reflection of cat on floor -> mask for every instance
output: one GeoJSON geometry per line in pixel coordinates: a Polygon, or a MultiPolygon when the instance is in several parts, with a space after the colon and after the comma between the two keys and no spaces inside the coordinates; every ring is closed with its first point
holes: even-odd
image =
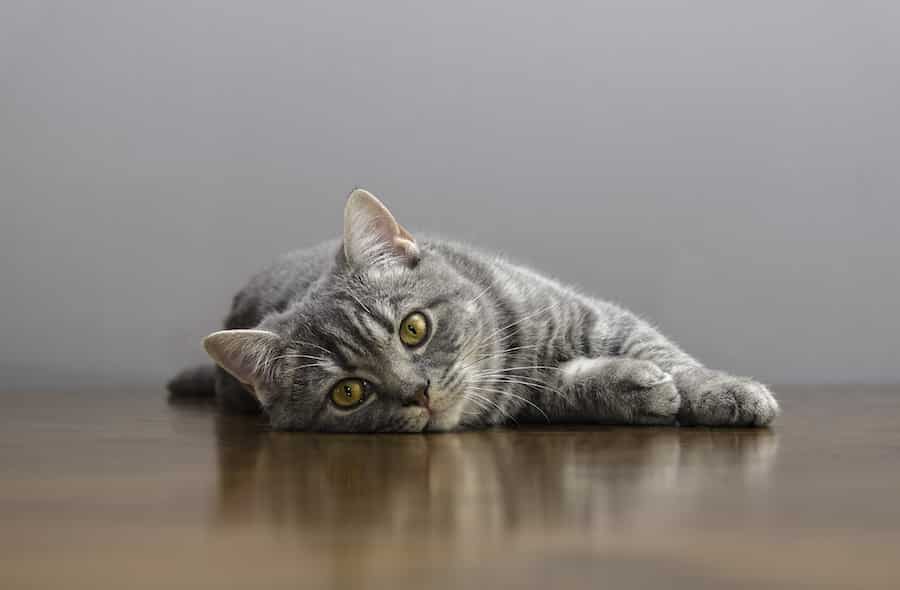
{"type": "Polygon", "coordinates": [[[225,525],[257,524],[325,536],[351,530],[357,535],[413,532],[425,536],[475,535],[482,539],[529,531],[622,530],[708,510],[703,498],[726,496],[732,502],[751,503],[764,485],[775,458],[776,435],[769,430],[711,430],[656,428],[497,430],[434,436],[406,435],[302,435],[272,432],[241,416],[219,416],[217,424],[220,481],[217,523],[225,525]]]}

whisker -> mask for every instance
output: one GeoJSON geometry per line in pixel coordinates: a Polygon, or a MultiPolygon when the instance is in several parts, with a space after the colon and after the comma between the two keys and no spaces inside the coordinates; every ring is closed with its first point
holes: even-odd
{"type": "Polygon", "coordinates": [[[487,336],[487,339],[493,338],[496,335],[540,314],[559,306],[561,302],[557,301],[552,303],[549,305],[523,317],[501,328],[496,330],[487,336]]]}
{"type": "MultiPolygon", "coordinates": [[[[474,347],[460,359],[458,359],[459,362],[463,361],[474,353],[491,344],[500,344],[516,333],[512,332],[502,339],[492,342],[491,338],[497,334],[505,330],[510,328],[512,324],[509,325],[494,331],[482,337],[474,347]]],[[[477,334],[478,333],[474,333],[465,341],[463,348],[469,345],[477,334]]]]}
{"type": "Polygon", "coordinates": [[[458,370],[464,370],[480,362],[503,356],[512,352],[519,350],[531,348],[537,348],[538,345],[527,345],[525,346],[515,347],[498,351],[493,353],[485,354],[478,358],[471,361],[458,370]]]}
{"type": "Polygon", "coordinates": [[[517,423],[519,422],[514,417],[509,414],[498,404],[492,400],[471,390],[467,387],[466,396],[475,396],[475,398],[482,400],[487,403],[491,406],[495,407],[498,411],[510,419],[517,423]]]}
{"type": "MultiPolygon", "coordinates": [[[[575,405],[563,392],[536,381],[523,381],[505,376],[491,376],[485,380],[488,384],[494,383],[517,384],[537,390],[541,390],[556,394],[558,397],[569,405],[575,408],[575,405]]],[[[527,379],[529,378],[522,377],[522,379],[527,379]]]]}
{"type": "Polygon", "coordinates": [[[489,285],[471,300],[470,300],[468,304],[470,305],[475,303],[493,287],[492,283],[491,285],[489,285]]]}
{"type": "Polygon", "coordinates": [[[511,392],[497,389],[481,387],[482,386],[470,386],[470,388],[480,391],[497,393],[497,394],[518,399],[533,407],[542,414],[548,423],[551,422],[548,415],[538,406],[529,400],[521,396],[515,394],[511,392]]]}
{"type": "MultiPolygon", "coordinates": [[[[483,412],[491,407],[486,405],[483,402],[473,397],[467,395],[463,395],[465,400],[473,402],[478,408],[482,412],[483,412]]],[[[477,414],[480,412],[472,412],[477,414]]]]}
{"type": "MultiPolygon", "coordinates": [[[[495,330],[480,340],[478,344],[458,361],[463,361],[476,351],[489,344],[494,337],[520,324],[525,321],[559,306],[562,301],[557,301],[504,326],[495,330]]],[[[494,344],[499,344],[503,342],[514,335],[518,331],[514,331],[496,340],[494,344]]]]}
{"type": "Polygon", "coordinates": [[[463,352],[475,338],[478,334],[477,332],[473,332],[460,347],[460,353],[457,358],[454,362],[461,362],[465,360],[475,352],[479,351],[486,343],[486,341],[482,341],[477,345],[463,355],[463,352]]]}
{"type": "Polygon", "coordinates": [[[486,381],[496,381],[501,382],[527,384],[539,386],[551,390],[556,391],[538,379],[525,376],[513,375],[515,376],[503,375],[483,375],[482,378],[486,381]]]}
{"type": "MultiPolygon", "coordinates": [[[[493,370],[493,372],[506,372],[520,370],[552,370],[561,371],[562,369],[558,367],[543,365],[534,365],[530,366],[522,366],[505,368],[493,370]]],[[[489,372],[487,371],[482,371],[482,373],[489,372]]]]}
{"type": "Polygon", "coordinates": [[[521,350],[531,349],[538,348],[540,345],[523,345],[504,349],[494,352],[482,354],[479,360],[481,360],[495,356],[498,356],[521,350]]]}

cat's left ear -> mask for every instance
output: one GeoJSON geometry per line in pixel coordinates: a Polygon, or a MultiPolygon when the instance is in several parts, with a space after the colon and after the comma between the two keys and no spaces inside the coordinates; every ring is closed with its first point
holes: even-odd
{"type": "Polygon", "coordinates": [[[254,329],[241,329],[237,330],[221,330],[208,335],[203,341],[204,349],[217,364],[234,377],[259,399],[265,405],[268,400],[273,385],[271,371],[272,361],[280,347],[280,337],[273,332],[254,329]]]}
{"type": "Polygon", "coordinates": [[[389,210],[372,194],[362,189],[356,189],[350,194],[345,209],[343,243],[346,260],[354,267],[362,267],[382,262],[396,261],[409,266],[415,265],[419,258],[419,248],[410,233],[398,223],[389,210]]]}

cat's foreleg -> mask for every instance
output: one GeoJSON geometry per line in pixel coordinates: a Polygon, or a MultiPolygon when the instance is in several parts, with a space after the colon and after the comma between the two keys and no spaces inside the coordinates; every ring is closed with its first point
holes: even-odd
{"type": "Polygon", "coordinates": [[[578,358],[563,364],[559,367],[559,392],[563,394],[563,400],[553,400],[564,417],[594,421],[630,424],[675,424],[680,406],[680,398],[673,377],[651,361],[617,357],[597,357],[593,358],[578,358]]]}
{"type": "Polygon", "coordinates": [[[621,344],[617,354],[628,358],[653,362],[661,369],[672,376],[680,396],[681,402],[678,414],[678,422],[685,425],[733,426],[762,426],[770,424],[778,414],[779,407],[773,395],[766,386],[750,378],[733,376],[727,373],[706,368],[681,350],[650,325],[632,316],[629,322],[622,322],[629,327],[618,339],[621,344]]]}

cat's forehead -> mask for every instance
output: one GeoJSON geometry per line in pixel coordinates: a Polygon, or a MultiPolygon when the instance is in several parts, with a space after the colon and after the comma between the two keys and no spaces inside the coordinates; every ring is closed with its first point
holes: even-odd
{"type": "Polygon", "coordinates": [[[355,342],[364,340],[371,344],[376,344],[381,340],[389,340],[393,335],[399,322],[418,304],[420,292],[414,288],[415,283],[397,273],[376,275],[367,273],[339,277],[316,295],[307,299],[294,313],[299,320],[295,325],[296,339],[303,341],[312,340],[321,345],[347,340],[349,334],[355,342]]]}
{"type": "Polygon", "coordinates": [[[377,267],[358,273],[341,287],[361,301],[368,307],[375,307],[387,315],[408,312],[409,306],[426,301],[442,291],[438,281],[429,268],[410,268],[393,265],[389,265],[381,268],[377,267]]]}
{"type": "Polygon", "coordinates": [[[422,280],[422,272],[418,269],[412,269],[399,265],[374,266],[361,272],[355,273],[355,277],[360,284],[371,289],[378,290],[383,295],[411,290],[422,280]]]}

